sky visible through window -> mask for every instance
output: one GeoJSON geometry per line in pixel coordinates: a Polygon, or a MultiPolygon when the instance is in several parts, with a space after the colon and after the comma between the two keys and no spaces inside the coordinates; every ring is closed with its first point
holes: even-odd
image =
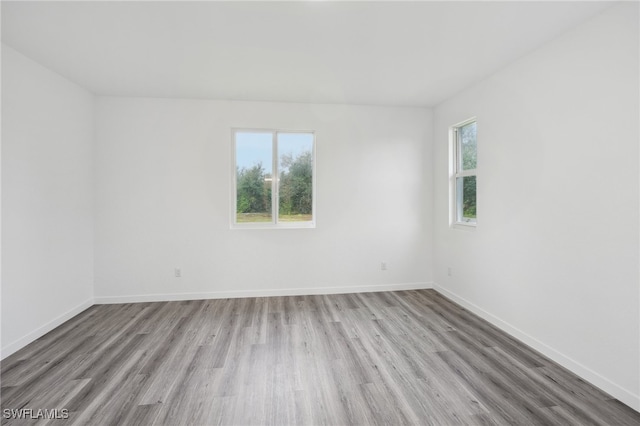
{"type": "Polygon", "coordinates": [[[261,163],[266,173],[272,174],[272,133],[238,132],[236,135],[236,163],[239,169],[252,167],[259,163],[261,163]]]}
{"type": "MultiPolygon", "coordinates": [[[[239,168],[250,168],[261,162],[265,173],[272,174],[272,133],[246,132],[238,132],[236,135],[236,163],[239,168]]],[[[303,134],[297,133],[278,133],[278,152],[279,156],[290,154],[294,158],[305,152],[310,150],[313,140],[313,135],[308,133],[303,134]]]]}

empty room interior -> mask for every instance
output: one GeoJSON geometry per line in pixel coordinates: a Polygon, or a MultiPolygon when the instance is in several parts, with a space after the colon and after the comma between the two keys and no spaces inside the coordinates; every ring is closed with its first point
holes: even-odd
{"type": "Polygon", "coordinates": [[[186,2],[175,1],[113,2],[1,1],[1,137],[1,424],[227,424],[640,425],[640,62],[639,3],[607,1],[489,2],[186,2]]]}

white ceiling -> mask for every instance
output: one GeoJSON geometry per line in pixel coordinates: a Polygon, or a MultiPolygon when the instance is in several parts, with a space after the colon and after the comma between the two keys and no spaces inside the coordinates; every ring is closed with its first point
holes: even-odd
{"type": "Polygon", "coordinates": [[[175,97],[414,106],[433,106],[608,7],[610,2],[223,2],[2,2],[2,42],[97,94],[130,96],[175,97]]]}

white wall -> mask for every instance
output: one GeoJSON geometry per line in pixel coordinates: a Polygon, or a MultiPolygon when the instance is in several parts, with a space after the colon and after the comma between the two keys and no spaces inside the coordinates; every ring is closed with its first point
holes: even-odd
{"type": "Polygon", "coordinates": [[[23,56],[7,46],[2,45],[2,357],[6,356],[43,334],[92,304],[93,288],[93,239],[92,180],[93,96],[85,90],[23,56]]]}
{"type": "Polygon", "coordinates": [[[306,293],[421,287],[431,284],[431,170],[424,164],[431,164],[431,110],[421,109],[221,101],[98,97],[96,105],[95,171],[96,175],[95,295],[98,302],[306,293]],[[230,230],[231,127],[315,130],[317,145],[317,229],[279,230],[230,230]],[[182,278],[174,277],[174,267],[182,267],[182,278]],[[381,271],[380,261],[388,262],[388,271],[381,271]]]}
{"type": "Polygon", "coordinates": [[[435,248],[435,274],[436,288],[504,328],[638,410],[640,389],[639,226],[638,144],[639,132],[638,3],[629,3],[612,8],[434,109],[435,248]],[[448,126],[472,116],[478,117],[478,230],[462,231],[448,227],[448,126]],[[452,267],[452,276],[447,276],[447,267],[452,267]]]}

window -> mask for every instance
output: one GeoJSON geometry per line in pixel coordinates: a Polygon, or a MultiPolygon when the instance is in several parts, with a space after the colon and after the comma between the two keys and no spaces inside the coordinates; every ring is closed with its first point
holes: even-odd
{"type": "Polygon", "coordinates": [[[313,132],[291,132],[263,130],[234,130],[233,135],[235,171],[233,177],[233,215],[232,226],[237,227],[275,227],[290,228],[313,227],[315,223],[315,136],[313,132]]]}
{"type": "Polygon", "coordinates": [[[452,166],[451,181],[451,210],[452,224],[475,226],[477,211],[477,124],[474,118],[451,127],[450,135],[451,141],[451,162],[452,166]]]}

